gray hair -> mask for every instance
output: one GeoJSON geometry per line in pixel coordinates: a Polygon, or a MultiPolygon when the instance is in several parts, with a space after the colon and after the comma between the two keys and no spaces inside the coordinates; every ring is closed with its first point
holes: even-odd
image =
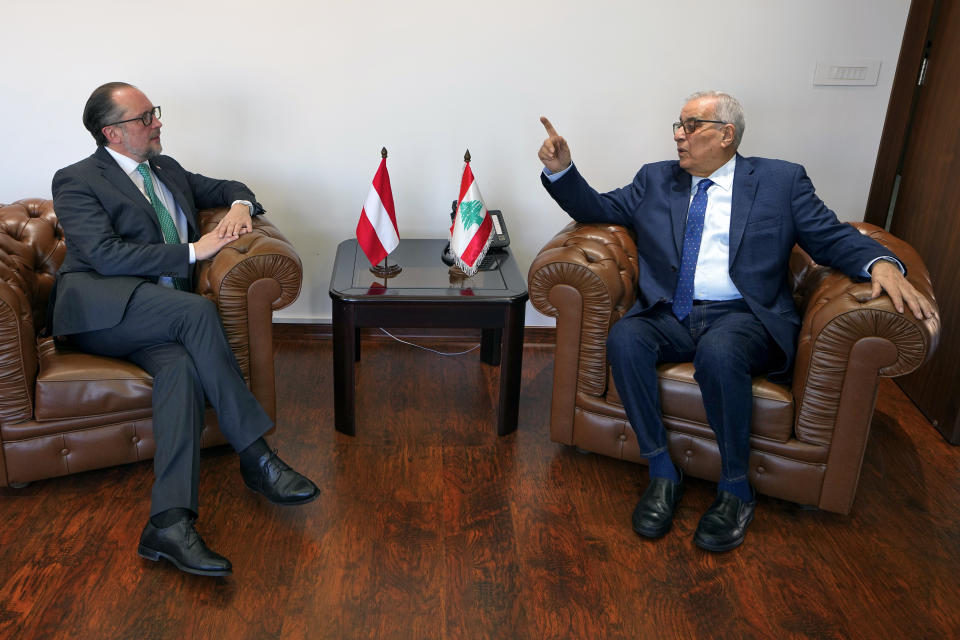
{"type": "Polygon", "coordinates": [[[743,109],[739,102],[733,97],[726,93],[718,91],[701,91],[693,94],[686,99],[689,101],[704,98],[711,98],[715,99],[715,110],[714,117],[726,123],[733,124],[735,128],[734,141],[734,149],[738,148],[742,139],[745,128],[745,119],[743,109]]]}

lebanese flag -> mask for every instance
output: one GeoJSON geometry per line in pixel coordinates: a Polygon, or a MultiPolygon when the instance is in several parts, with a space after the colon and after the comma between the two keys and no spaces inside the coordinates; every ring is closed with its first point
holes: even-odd
{"type": "Polygon", "coordinates": [[[399,245],[399,236],[392,193],[386,163],[386,150],[383,149],[381,162],[372,182],[371,188],[364,204],[356,230],[356,237],[361,248],[371,264],[375,266],[399,245]]]}
{"type": "Polygon", "coordinates": [[[470,166],[469,150],[465,155],[465,160],[455,218],[451,230],[451,249],[457,266],[469,277],[475,274],[493,239],[493,227],[491,218],[484,204],[470,166]]]}

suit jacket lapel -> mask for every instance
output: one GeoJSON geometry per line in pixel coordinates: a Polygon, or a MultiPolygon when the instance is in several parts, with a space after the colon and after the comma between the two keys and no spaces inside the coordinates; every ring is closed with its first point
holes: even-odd
{"type": "Polygon", "coordinates": [[[757,180],[752,163],[747,159],[737,154],[737,158],[734,177],[731,207],[731,214],[729,238],[729,265],[732,266],[741,244],[746,224],[755,199],[757,187],[757,180]]]}
{"type": "Polygon", "coordinates": [[[670,198],[672,227],[678,259],[678,265],[682,250],[686,219],[690,201],[690,194],[692,178],[688,173],[677,165],[674,169],[674,181],[671,189],[670,198]]]}
{"type": "Polygon", "coordinates": [[[144,213],[160,231],[159,222],[150,202],[143,195],[130,178],[120,167],[110,154],[103,147],[99,147],[94,155],[100,164],[103,177],[116,187],[119,191],[135,204],[138,210],[144,213]]]}

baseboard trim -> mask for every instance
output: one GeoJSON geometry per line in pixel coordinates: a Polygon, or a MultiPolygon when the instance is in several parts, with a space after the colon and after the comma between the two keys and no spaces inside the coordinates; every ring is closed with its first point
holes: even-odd
{"type": "MultiPolygon", "coordinates": [[[[427,339],[433,341],[466,342],[478,342],[480,338],[480,329],[406,328],[388,329],[392,334],[405,339],[427,339]]],[[[273,327],[274,340],[281,341],[332,340],[332,325],[328,323],[292,323],[274,322],[273,327]]],[[[524,327],[524,345],[556,345],[556,329],[552,327],[524,327]]],[[[392,340],[376,328],[365,328],[360,330],[362,339],[373,340],[392,340]]]]}

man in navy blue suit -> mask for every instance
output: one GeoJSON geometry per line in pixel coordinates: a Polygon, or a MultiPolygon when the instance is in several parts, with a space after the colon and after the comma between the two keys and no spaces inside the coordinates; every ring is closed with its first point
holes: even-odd
{"type": "Polygon", "coordinates": [[[166,559],[185,572],[220,577],[232,573],[231,562],[208,548],[193,527],[198,511],[199,451],[205,399],[216,409],[221,431],[240,456],[241,475],[246,485],[277,505],[305,504],[320,493],[312,482],[286,465],[269,447],[262,436],[273,424],[245,384],[213,302],[193,292],[192,281],[195,261],[208,259],[242,234],[252,231],[252,216],[264,213],[251,191],[240,182],[214,179],[184,170],[175,160],[162,154],[160,111],[140,90],[126,83],[112,82],[95,89],[85,105],[82,121],[99,146],[93,155],[55,173],[52,186],[54,206],[66,237],[67,255],[59,269],[50,302],[51,332],[62,342],[89,353],[129,359],[153,376],[153,430],[156,447],[151,512],[138,546],[138,555],[151,560],[166,559]],[[198,209],[230,205],[230,210],[213,231],[200,234],[198,209]]]}
{"type": "Polygon", "coordinates": [[[576,221],[617,223],[631,228],[637,236],[639,287],[636,305],[611,329],[606,348],[614,379],[643,456],[648,459],[651,481],[632,514],[633,528],[639,535],[655,539],[667,533],[683,491],[683,474],[670,459],[660,407],[656,369],[657,363],[693,361],[708,421],[717,439],[723,469],[716,499],[700,521],[693,542],[708,551],[729,551],[742,543],[757,503],[748,479],[749,440],[752,406],[751,377],[766,372],[774,381],[787,381],[791,376],[800,322],[786,277],[791,249],[797,242],[816,262],[837,268],[853,278],[873,280],[872,297],[886,291],[899,313],[906,307],[919,318],[932,316],[932,309],[905,278],[899,260],[879,244],[839,221],[817,196],[802,166],[784,161],[742,157],[737,152],[746,124],[739,102],[723,92],[698,92],[689,98],[673,128],[678,160],[643,165],[630,185],[602,194],[591,188],[572,163],[569,147],[546,118],[540,118],[548,134],[538,153],[544,167],[541,181],[558,204],[576,221]]]}

